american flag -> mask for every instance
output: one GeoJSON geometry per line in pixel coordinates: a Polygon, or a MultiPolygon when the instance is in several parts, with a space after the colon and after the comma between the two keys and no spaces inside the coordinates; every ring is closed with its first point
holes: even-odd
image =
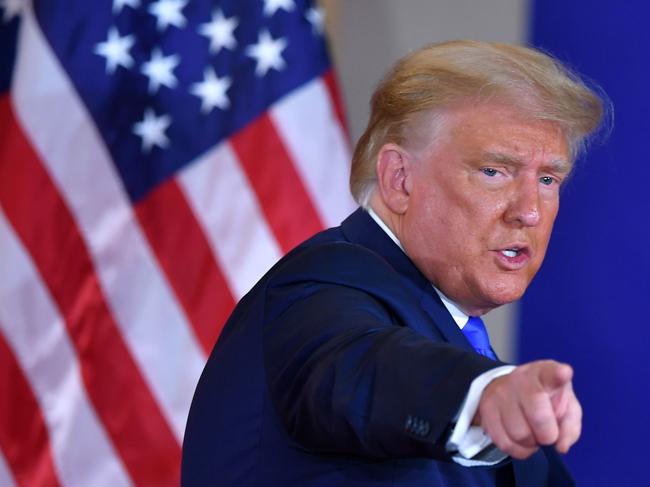
{"type": "Polygon", "coordinates": [[[236,302],[284,252],[321,228],[337,224],[354,207],[347,191],[349,148],[324,42],[322,12],[307,0],[156,0],[50,1],[0,0],[0,486],[161,486],[178,484],[183,430],[195,385],[224,321],[236,302]]]}

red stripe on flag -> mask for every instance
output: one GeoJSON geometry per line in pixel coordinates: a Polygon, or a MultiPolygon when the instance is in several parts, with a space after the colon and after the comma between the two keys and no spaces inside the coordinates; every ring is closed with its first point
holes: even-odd
{"type": "Polygon", "coordinates": [[[345,136],[349,138],[349,130],[345,113],[343,108],[342,99],[337,80],[334,71],[330,68],[322,78],[329,94],[331,102],[334,107],[336,116],[345,136]]]}
{"type": "Polygon", "coordinates": [[[136,214],[163,269],[193,327],[195,333],[207,355],[211,351],[228,316],[234,307],[234,300],[223,275],[215,261],[208,242],[197,220],[184,195],[174,179],[170,179],[158,187],[136,206],[136,214]]]}
{"type": "MultiPolygon", "coordinates": [[[[301,180],[285,147],[268,115],[263,115],[230,139],[233,148],[257,196],[266,219],[283,251],[287,252],[306,238],[321,230],[324,226],[301,180]]],[[[244,226],[247,222],[241,222],[244,226]]]]}
{"type": "Polygon", "coordinates": [[[4,98],[0,102],[0,132],[5,137],[0,149],[0,202],[17,234],[29,251],[38,270],[64,317],[69,334],[78,354],[83,381],[94,406],[133,480],[140,485],[177,485],[180,477],[180,447],[130,354],[108,308],[90,256],[80,233],[68,208],[17,123],[8,99],[4,98]]]}
{"type": "Polygon", "coordinates": [[[0,332],[0,381],[3,391],[0,397],[0,447],[19,486],[60,486],[54,464],[48,431],[38,403],[24,374],[4,336],[0,332]]]}

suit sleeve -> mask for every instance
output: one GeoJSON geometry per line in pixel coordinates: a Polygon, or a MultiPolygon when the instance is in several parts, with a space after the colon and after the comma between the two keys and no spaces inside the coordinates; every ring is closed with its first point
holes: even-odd
{"type": "Polygon", "coordinates": [[[264,330],[264,360],[272,404],[291,438],[304,448],[313,452],[352,455],[380,459],[389,458],[426,457],[449,460],[445,448],[446,433],[473,379],[483,372],[495,366],[494,362],[477,355],[425,337],[410,328],[384,304],[368,293],[350,286],[305,281],[268,289],[268,318],[264,330]]]}

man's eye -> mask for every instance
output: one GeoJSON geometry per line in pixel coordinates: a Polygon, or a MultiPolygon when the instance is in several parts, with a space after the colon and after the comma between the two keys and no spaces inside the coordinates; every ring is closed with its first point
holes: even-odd
{"type": "Polygon", "coordinates": [[[492,177],[496,176],[498,173],[498,171],[496,169],[492,168],[482,168],[482,172],[486,175],[492,177]]]}
{"type": "Polygon", "coordinates": [[[553,184],[554,183],[554,179],[552,177],[546,176],[540,178],[540,182],[545,185],[549,186],[553,184]]]}

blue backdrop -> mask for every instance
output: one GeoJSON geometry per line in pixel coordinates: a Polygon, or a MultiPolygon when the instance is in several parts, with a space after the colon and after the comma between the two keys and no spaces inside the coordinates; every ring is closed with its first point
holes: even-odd
{"type": "Polygon", "coordinates": [[[580,485],[592,486],[629,485],[650,485],[646,455],[650,450],[650,420],[646,415],[650,402],[650,314],[648,310],[648,295],[650,291],[650,36],[650,3],[643,1],[613,2],[609,0],[543,0],[533,4],[531,20],[532,44],[551,52],[594,80],[607,92],[614,105],[615,119],[614,129],[605,144],[596,145],[578,164],[575,174],[564,189],[560,212],[545,264],[523,300],[519,341],[520,361],[550,357],[570,362],[575,367],[575,387],[584,407],[583,437],[566,458],[580,485]]]}

